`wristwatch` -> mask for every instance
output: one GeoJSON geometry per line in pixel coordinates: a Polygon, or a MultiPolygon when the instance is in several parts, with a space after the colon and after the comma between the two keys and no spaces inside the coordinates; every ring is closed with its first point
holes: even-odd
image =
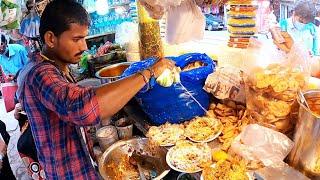
{"type": "Polygon", "coordinates": [[[3,159],[3,155],[1,153],[0,155],[0,161],[4,160],[3,159]]]}

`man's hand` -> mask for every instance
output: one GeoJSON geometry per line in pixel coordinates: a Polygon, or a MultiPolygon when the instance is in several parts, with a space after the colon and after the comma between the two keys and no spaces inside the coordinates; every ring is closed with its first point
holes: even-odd
{"type": "Polygon", "coordinates": [[[0,140],[0,154],[4,156],[7,154],[7,146],[3,140],[0,140]]]}
{"type": "Polygon", "coordinates": [[[9,81],[11,81],[16,77],[13,75],[9,75],[5,78],[9,81]]]}
{"type": "Polygon", "coordinates": [[[294,43],[293,39],[292,38],[289,34],[288,32],[277,32],[280,33],[282,37],[281,40],[283,37],[283,43],[282,41],[278,41],[276,36],[273,35],[274,43],[279,49],[287,53],[289,53],[294,43]]]}
{"type": "Polygon", "coordinates": [[[155,78],[159,77],[163,72],[166,69],[172,70],[175,66],[175,62],[172,61],[167,59],[160,59],[159,61],[155,63],[152,67],[152,69],[154,72],[154,74],[155,78]]]}
{"type": "Polygon", "coordinates": [[[20,116],[20,112],[22,111],[22,107],[20,103],[17,103],[15,106],[14,112],[14,116],[16,120],[19,120],[20,116]]]}

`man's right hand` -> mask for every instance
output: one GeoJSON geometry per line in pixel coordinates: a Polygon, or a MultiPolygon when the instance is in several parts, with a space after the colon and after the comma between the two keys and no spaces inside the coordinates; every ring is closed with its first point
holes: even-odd
{"type": "Polygon", "coordinates": [[[175,66],[175,62],[171,60],[165,59],[161,59],[155,63],[151,68],[153,70],[155,78],[159,77],[163,72],[166,69],[173,70],[175,66]]]}

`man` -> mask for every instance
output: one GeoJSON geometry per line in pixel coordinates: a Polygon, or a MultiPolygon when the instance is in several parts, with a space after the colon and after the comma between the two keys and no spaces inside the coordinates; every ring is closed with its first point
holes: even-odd
{"type": "Polygon", "coordinates": [[[10,165],[7,154],[7,146],[9,142],[10,136],[6,130],[6,125],[0,119],[0,179],[13,180],[15,180],[15,176],[14,176],[11,168],[10,165]]]}
{"type": "Polygon", "coordinates": [[[43,168],[47,179],[98,179],[99,177],[92,164],[90,153],[92,142],[86,137],[86,132],[83,127],[92,126],[98,124],[100,120],[110,117],[120,110],[138,91],[146,85],[153,76],[156,78],[167,68],[171,69],[175,66],[171,61],[165,60],[160,60],[150,68],[142,71],[125,79],[108,84],[96,89],[92,88],[86,88],[73,83],[74,81],[69,72],[68,65],[78,63],[82,54],[87,48],[85,37],[88,33],[89,19],[88,14],[80,4],[70,0],[54,0],[47,5],[41,17],[40,26],[40,35],[44,45],[41,54],[35,55],[20,73],[18,79],[19,88],[18,93],[19,100],[27,114],[35,142],[39,162],[43,168]]]}
{"type": "Polygon", "coordinates": [[[1,38],[0,51],[0,64],[2,68],[2,70],[5,76],[6,81],[12,81],[16,75],[19,70],[28,62],[28,54],[24,46],[17,44],[8,44],[6,39],[4,35],[0,34],[1,38]]]}
{"type": "Polygon", "coordinates": [[[282,31],[287,31],[296,43],[300,43],[305,46],[304,47],[310,51],[310,54],[314,55],[318,55],[319,54],[318,43],[318,34],[316,26],[313,23],[315,20],[316,13],[317,11],[315,6],[313,2],[308,0],[301,0],[303,1],[298,1],[295,5],[294,9],[293,14],[290,19],[282,20],[281,19],[280,24],[282,31]]]}

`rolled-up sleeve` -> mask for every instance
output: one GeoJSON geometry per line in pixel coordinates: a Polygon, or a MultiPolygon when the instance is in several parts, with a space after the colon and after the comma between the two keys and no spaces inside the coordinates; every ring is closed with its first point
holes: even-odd
{"type": "Polygon", "coordinates": [[[38,87],[35,89],[37,95],[44,106],[57,114],[59,118],[67,122],[73,123],[80,126],[89,126],[96,125],[100,120],[100,112],[98,103],[97,98],[95,92],[93,88],[84,87],[71,83],[67,82],[61,75],[59,71],[51,65],[49,63],[48,65],[44,65],[36,69],[34,73],[32,73],[34,81],[33,82],[34,87],[38,87]]]}

